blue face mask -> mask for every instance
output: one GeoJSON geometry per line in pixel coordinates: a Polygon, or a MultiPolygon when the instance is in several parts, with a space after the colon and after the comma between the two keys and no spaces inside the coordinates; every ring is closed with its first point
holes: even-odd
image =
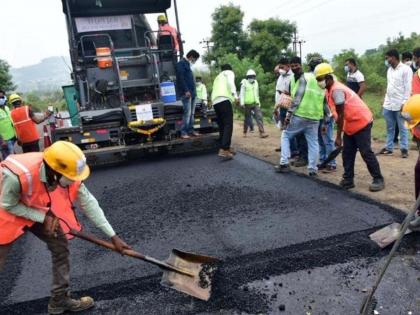
{"type": "Polygon", "coordinates": [[[346,65],[345,64],[344,69],[345,73],[348,73],[350,70],[348,66],[346,65]]]}
{"type": "Polygon", "coordinates": [[[387,59],[384,61],[384,63],[386,67],[390,67],[391,66],[387,59]]]}

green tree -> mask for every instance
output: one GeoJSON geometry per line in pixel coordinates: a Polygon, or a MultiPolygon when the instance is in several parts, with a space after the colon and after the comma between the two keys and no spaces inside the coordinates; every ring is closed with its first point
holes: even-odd
{"type": "Polygon", "coordinates": [[[2,89],[6,91],[11,91],[16,89],[16,87],[13,83],[12,81],[12,77],[9,72],[10,68],[10,65],[4,60],[0,60],[0,89],[2,89]]]}
{"type": "Polygon", "coordinates": [[[243,18],[244,14],[241,10],[239,6],[235,6],[232,4],[225,6],[221,6],[217,8],[212,15],[213,22],[212,23],[212,32],[210,40],[213,42],[213,46],[210,52],[204,56],[203,60],[208,64],[213,60],[218,61],[223,56],[229,53],[235,53],[242,57],[247,45],[247,36],[243,29],[243,18]]]}
{"type": "Polygon", "coordinates": [[[277,63],[281,55],[285,54],[292,40],[293,33],[296,31],[296,25],[286,20],[282,20],[275,18],[271,18],[267,20],[258,20],[254,19],[249,26],[249,48],[245,55],[252,58],[255,56],[266,72],[271,72],[273,68],[277,63]]]}

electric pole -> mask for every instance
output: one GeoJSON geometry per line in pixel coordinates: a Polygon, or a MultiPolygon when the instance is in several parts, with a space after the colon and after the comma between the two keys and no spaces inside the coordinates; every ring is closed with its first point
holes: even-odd
{"type": "Polygon", "coordinates": [[[198,43],[200,44],[204,44],[205,46],[201,48],[208,50],[207,51],[207,53],[209,53],[211,48],[211,45],[209,44],[214,43],[209,39],[204,39],[206,38],[202,39],[203,40],[198,43]]]}
{"type": "Polygon", "coordinates": [[[292,50],[295,55],[297,55],[297,45],[299,45],[299,55],[301,59],[302,57],[302,46],[305,42],[304,40],[300,39],[299,38],[296,31],[294,31],[293,38],[292,46],[292,50]]]}

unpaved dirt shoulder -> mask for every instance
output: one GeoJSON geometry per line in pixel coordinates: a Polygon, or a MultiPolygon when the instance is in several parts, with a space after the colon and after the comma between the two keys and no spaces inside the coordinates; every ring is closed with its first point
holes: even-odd
{"type": "MultiPolygon", "coordinates": [[[[409,159],[403,159],[400,157],[399,150],[395,150],[393,156],[378,156],[381,168],[386,184],[385,190],[373,193],[368,191],[368,187],[371,182],[371,177],[367,170],[366,166],[359,154],[357,155],[355,173],[355,180],[356,188],[352,191],[365,195],[382,203],[407,211],[414,201],[414,169],[418,155],[417,150],[410,150],[409,159]]],[[[279,160],[279,152],[275,152],[275,148],[279,147],[281,131],[272,124],[264,126],[269,137],[265,139],[259,138],[258,132],[248,133],[246,138],[243,137],[241,121],[235,121],[234,125],[233,146],[239,150],[267,161],[273,164],[277,164],[279,160]]],[[[338,184],[341,179],[343,171],[341,155],[338,158],[337,172],[328,174],[319,173],[319,178],[331,183],[338,184]]],[[[383,146],[383,142],[377,141],[373,141],[373,150],[377,153],[383,146]]],[[[293,168],[294,171],[301,173],[306,173],[306,168],[293,168]]]]}

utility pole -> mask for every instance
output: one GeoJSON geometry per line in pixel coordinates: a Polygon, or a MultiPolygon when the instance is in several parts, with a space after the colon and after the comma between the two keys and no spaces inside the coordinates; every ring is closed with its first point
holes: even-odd
{"type": "Polygon", "coordinates": [[[302,57],[302,45],[306,42],[303,40],[298,38],[297,32],[295,31],[294,30],[292,46],[292,50],[295,55],[297,55],[297,45],[299,45],[299,55],[301,59],[302,57]]]}
{"type": "Polygon", "coordinates": [[[296,54],[297,46],[296,47],[297,41],[297,34],[295,29],[293,39],[292,45],[293,43],[292,50],[295,55],[296,54]]]}
{"type": "Polygon", "coordinates": [[[300,39],[298,42],[299,46],[299,55],[302,60],[302,44],[306,42],[305,41],[300,39]]]}
{"type": "Polygon", "coordinates": [[[211,45],[209,44],[214,43],[209,39],[203,38],[202,41],[199,42],[199,44],[204,44],[205,46],[201,48],[208,50],[207,51],[208,54],[210,51],[211,45]]]}

